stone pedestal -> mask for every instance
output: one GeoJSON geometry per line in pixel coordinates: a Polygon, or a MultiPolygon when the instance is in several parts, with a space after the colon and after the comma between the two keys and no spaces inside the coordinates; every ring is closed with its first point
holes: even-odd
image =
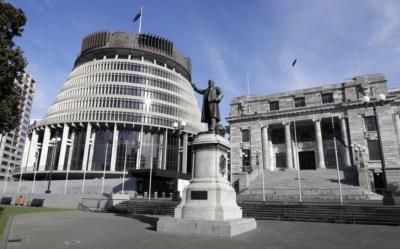
{"type": "Polygon", "coordinates": [[[212,133],[204,133],[198,135],[192,145],[195,160],[194,169],[194,177],[189,185],[184,189],[181,203],[175,210],[175,218],[165,217],[160,218],[157,225],[157,231],[192,234],[200,234],[220,236],[233,236],[256,228],[256,223],[254,219],[242,219],[242,209],[236,204],[236,194],[227,179],[228,174],[227,161],[227,157],[230,147],[223,137],[212,133]]]}

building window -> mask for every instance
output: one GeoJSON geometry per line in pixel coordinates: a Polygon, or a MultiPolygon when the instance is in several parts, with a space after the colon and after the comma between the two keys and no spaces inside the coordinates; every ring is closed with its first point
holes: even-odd
{"type": "Polygon", "coordinates": [[[242,171],[245,172],[251,173],[252,170],[251,165],[251,154],[250,149],[244,149],[242,152],[242,171]]]}
{"type": "Polygon", "coordinates": [[[379,147],[379,141],[377,140],[368,140],[368,146],[369,156],[369,160],[381,160],[381,157],[379,147]]]}
{"type": "Polygon", "coordinates": [[[325,93],[327,94],[322,94],[321,96],[323,105],[324,104],[332,103],[334,102],[333,93],[325,93]]]}
{"type": "Polygon", "coordinates": [[[270,111],[278,111],[279,109],[279,101],[272,101],[274,102],[270,102],[270,111]]]}
{"type": "Polygon", "coordinates": [[[297,97],[299,98],[294,98],[295,107],[297,108],[298,107],[304,107],[305,105],[305,98],[303,97],[297,97]]]}
{"type": "Polygon", "coordinates": [[[366,130],[369,131],[374,131],[378,130],[376,128],[375,116],[367,116],[369,117],[364,117],[364,121],[366,130]]]}
{"type": "Polygon", "coordinates": [[[242,135],[242,142],[250,142],[250,130],[248,129],[243,129],[242,131],[241,129],[242,135]]]}
{"type": "Polygon", "coordinates": [[[276,168],[281,169],[286,168],[286,153],[276,153],[276,168]]]}

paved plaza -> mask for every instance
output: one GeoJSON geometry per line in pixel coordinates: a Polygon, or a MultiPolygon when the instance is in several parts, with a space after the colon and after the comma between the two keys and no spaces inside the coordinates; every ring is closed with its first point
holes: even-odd
{"type": "Polygon", "coordinates": [[[154,216],[137,215],[131,216],[125,216],[108,213],[93,213],[77,211],[68,212],[36,213],[18,215],[13,218],[9,232],[9,240],[22,240],[18,242],[8,242],[5,248],[54,249],[64,248],[89,249],[124,249],[157,248],[164,249],[227,248],[231,249],[238,248],[254,249],[259,248],[268,249],[305,248],[309,249],[316,248],[322,249],[337,248],[351,249],[356,248],[383,248],[387,249],[394,248],[398,249],[400,245],[400,227],[317,223],[289,222],[265,221],[258,221],[258,229],[232,238],[207,237],[194,235],[182,235],[162,233],[156,233],[155,226],[158,218],[154,216]]]}

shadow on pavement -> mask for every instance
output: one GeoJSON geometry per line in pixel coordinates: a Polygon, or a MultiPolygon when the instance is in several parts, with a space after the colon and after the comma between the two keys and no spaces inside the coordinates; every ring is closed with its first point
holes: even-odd
{"type": "Polygon", "coordinates": [[[134,219],[146,224],[151,225],[148,227],[145,228],[152,231],[156,231],[158,217],[154,217],[145,215],[137,214],[124,214],[116,213],[115,215],[134,219]]]}

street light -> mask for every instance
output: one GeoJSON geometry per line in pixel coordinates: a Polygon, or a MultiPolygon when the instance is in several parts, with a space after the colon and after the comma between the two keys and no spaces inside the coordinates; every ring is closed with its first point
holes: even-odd
{"type": "MultiPolygon", "coordinates": [[[[262,192],[263,202],[267,201],[266,200],[265,193],[265,187],[264,172],[263,165],[261,166],[262,180],[262,192]]],[[[256,166],[259,167],[259,156],[261,152],[260,150],[255,150],[254,152],[256,156],[256,166]]]]}
{"type": "Polygon", "coordinates": [[[386,205],[394,205],[395,203],[391,192],[387,187],[387,179],[385,165],[384,155],[382,147],[382,143],[379,124],[378,119],[376,108],[377,103],[382,106],[384,101],[386,98],[385,94],[380,93],[382,94],[378,94],[377,99],[373,101],[372,101],[370,97],[366,95],[362,98],[362,101],[365,105],[367,109],[369,104],[373,107],[373,109],[375,120],[375,126],[377,131],[378,143],[379,150],[381,158],[382,167],[383,181],[384,186],[383,197],[383,204],[386,205]]]}
{"type": "Polygon", "coordinates": [[[52,156],[51,159],[52,159],[51,162],[50,167],[51,165],[49,177],[47,190],[44,192],[47,194],[51,193],[50,187],[51,185],[52,175],[55,162],[56,153],[58,142],[61,141],[61,137],[51,138],[51,142],[53,146],[52,156]]]}
{"type": "Polygon", "coordinates": [[[178,181],[179,177],[180,163],[180,146],[181,148],[180,142],[181,132],[186,126],[186,122],[184,121],[179,122],[181,123],[175,122],[173,124],[173,128],[176,133],[178,133],[178,149],[177,166],[175,182],[175,187],[173,195],[173,200],[179,200],[178,181]]]}

